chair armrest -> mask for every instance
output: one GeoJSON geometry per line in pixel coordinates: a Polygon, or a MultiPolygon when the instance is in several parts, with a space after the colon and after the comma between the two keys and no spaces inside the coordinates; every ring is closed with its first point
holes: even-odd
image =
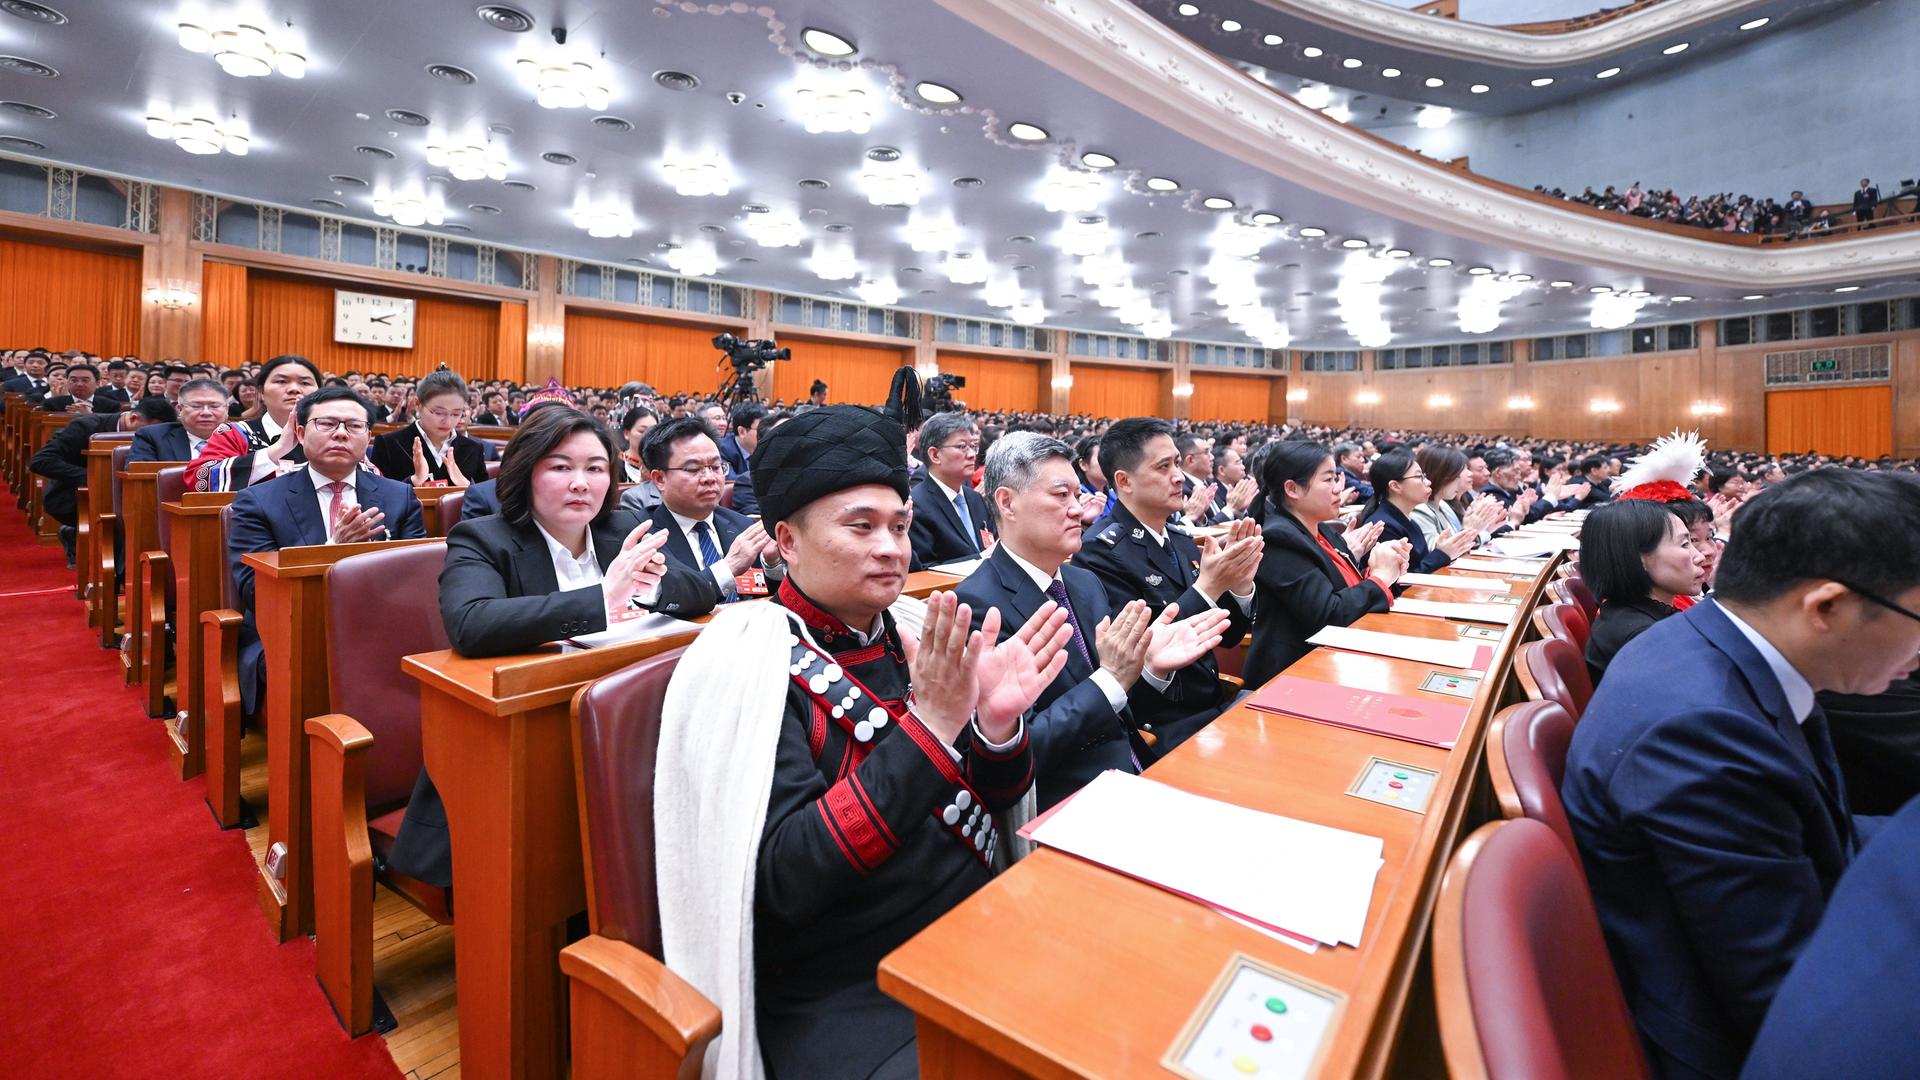
{"type": "Polygon", "coordinates": [[[148,551],[139,555],[138,596],[129,613],[130,632],[139,639],[140,670],[136,673],[147,689],[148,715],[154,717],[166,716],[165,685],[168,660],[167,637],[166,583],[172,576],[169,555],[163,551],[148,551]]]}
{"type": "Polygon", "coordinates": [[[706,1047],[719,1032],[723,1020],[716,1005],[653,957],[624,942],[594,934],[565,948],[560,955],[560,965],[570,984],[573,1077],[578,1080],[639,1076],[691,1079],[699,1077],[706,1047]]]}
{"type": "Polygon", "coordinates": [[[1236,694],[1245,689],[1245,684],[1243,679],[1237,676],[1224,673],[1218,673],[1217,678],[1218,682],[1236,694]]]}
{"type": "Polygon", "coordinates": [[[244,624],[242,614],[229,608],[204,611],[201,616],[202,650],[202,699],[199,712],[204,729],[201,734],[204,751],[207,800],[221,828],[232,828],[241,822],[240,773],[244,716],[239,681],[237,659],[240,632],[244,624]]]}
{"type": "Polygon", "coordinates": [[[367,755],[375,742],[371,733],[354,719],[338,713],[309,718],[304,723],[310,754],[316,976],[350,1036],[358,1036],[373,1027],[373,860],[366,815],[365,778],[367,755]]]}

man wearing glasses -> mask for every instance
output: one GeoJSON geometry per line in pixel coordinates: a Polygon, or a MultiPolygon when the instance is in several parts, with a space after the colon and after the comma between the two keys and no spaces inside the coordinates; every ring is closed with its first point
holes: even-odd
{"type": "Polygon", "coordinates": [[[911,547],[919,565],[930,567],[952,562],[979,558],[997,535],[987,503],[972,487],[982,441],[976,424],[964,412],[944,412],[928,417],[919,428],[917,446],[927,466],[925,477],[911,491],[913,515],[910,531],[911,547]]]}
{"type": "Polygon", "coordinates": [[[418,383],[419,408],[411,424],[372,439],[369,455],[373,466],[389,479],[405,481],[415,486],[463,486],[486,477],[486,453],[479,442],[459,432],[470,416],[467,385],[459,375],[443,367],[418,383]]]}
{"type": "Polygon", "coordinates": [[[1744,505],[1718,565],[1714,597],[1656,624],[1621,649],[1574,728],[1561,795],[1623,987],[1657,1076],[1735,1076],[1780,983],[1823,915],[1836,885],[1883,819],[1856,817],[1818,692],[1876,695],[1920,666],[1920,476],[1826,467],[1770,488],[1744,505]]]}
{"type": "Polygon", "coordinates": [[[777,550],[760,522],[719,504],[730,470],[704,419],[694,415],[668,420],[648,433],[641,447],[641,458],[662,499],[649,513],[655,529],[667,529],[669,538],[663,550],[670,564],[710,574],[727,602],[745,596],[766,596],[778,582],[777,550]]]}
{"type": "Polygon", "coordinates": [[[228,417],[229,394],[221,382],[209,378],[200,378],[183,385],[176,400],[177,422],[146,426],[135,433],[129,456],[130,461],[188,462],[198,457],[207,442],[228,417]]]}

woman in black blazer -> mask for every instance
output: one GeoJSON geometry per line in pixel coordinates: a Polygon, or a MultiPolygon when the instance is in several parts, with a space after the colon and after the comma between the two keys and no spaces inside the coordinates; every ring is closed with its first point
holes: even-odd
{"type": "Polygon", "coordinates": [[[1244,670],[1245,685],[1255,689],[1310,651],[1306,639],[1328,625],[1347,626],[1369,611],[1389,611],[1391,587],[1406,570],[1408,547],[1405,542],[1376,542],[1366,554],[1367,570],[1363,578],[1338,526],[1342,480],[1328,448],[1311,442],[1284,442],[1276,446],[1262,458],[1260,482],[1267,499],[1262,563],[1257,574],[1253,616],[1254,632],[1244,670]]]}
{"type": "Polygon", "coordinates": [[[1600,604],[1584,654],[1594,683],[1598,684],[1615,655],[1626,644],[1656,622],[1676,613],[1672,603],[1677,595],[1697,595],[1704,576],[1705,555],[1695,548],[1687,525],[1663,503],[1644,499],[1626,499],[1594,508],[1582,526],[1580,556],[1581,577],[1600,604]]]}
{"type": "Polygon", "coordinates": [[[1382,454],[1371,466],[1369,478],[1374,493],[1360,513],[1363,523],[1381,523],[1380,539],[1384,541],[1405,540],[1409,541],[1409,569],[1425,574],[1441,569],[1472,548],[1477,537],[1474,532],[1450,530],[1439,535],[1435,544],[1429,547],[1423,531],[1410,517],[1413,510],[1427,502],[1432,493],[1432,485],[1412,453],[1404,449],[1395,449],[1382,454]]]}
{"type": "Polygon", "coordinates": [[[486,452],[478,441],[457,432],[469,415],[466,385],[458,374],[443,368],[420,380],[418,391],[420,405],[416,418],[405,426],[373,438],[368,454],[371,464],[387,478],[420,486],[445,483],[460,487],[485,478],[486,452]]]}

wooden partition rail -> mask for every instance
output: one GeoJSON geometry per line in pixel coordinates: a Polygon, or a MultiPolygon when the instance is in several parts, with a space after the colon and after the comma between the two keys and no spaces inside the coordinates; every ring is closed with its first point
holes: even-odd
{"type": "MultiPolygon", "coordinates": [[[[29,467],[26,474],[28,525],[43,542],[56,538],[59,526],[56,520],[44,514],[44,494],[45,478],[31,472],[29,467]]],[[[36,410],[29,415],[28,437],[23,458],[28,462],[51,438],[60,429],[74,418],[74,414],[40,412],[36,410]]]]}
{"type": "MultiPolygon", "coordinates": [[[[166,553],[175,581],[175,608],[172,619],[175,628],[176,684],[174,700],[178,715],[169,728],[173,758],[182,780],[200,775],[204,767],[204,717],[201,712],[203,667],[201,635],[197,632],[202,612],[221,608],[226,567],[226,546],[221,511],[234,500],[231,492],[188,492],[177,502],[164,503],[160,511],[172,517],[170,550],[166,553]]],[[[149,660],[161,662],[152,652],[157,641],[148,641],[149,660]]]]}
{"type": "MultiPolygon", "coordinates": [[[[128,462],[116,477],[122,487],[120,532],[125,541],[127,634],[121,651],[126,684],[146,682],[146,641],[139,624],[148,608],[142,564],[145,553],[159,551],[159,506],[156,475],[164,468],[182,466],[185,462],[128,462]]],[[[150,702],[149,715],[160,715],[157,703],[150,702]]]]}
{"type": "MultiPolygon", "coordinates": [[[[1310,956],[1184,898],[1056,851],[1040,848],[881,961],[879,986],[918,1013],[920,1069],[926,1080],[966,1077],[1163,1075],[1159,1063],[1233,955],[1242,952],[1346,996],[1320,1049],[1319,1076],[1442,1075],[1430,1006],[1411,1005],[1428,926],[1447,856],[1474,821],[1475,792],[1485,787],[1482,753],[1486,725],[1515,691],[1507,679],[1513,656],[1550,574],[1544,566],[1537,577],[1520,578],[1528,592],[1481,680],[1455,747],[1445,750],[1237,707],[1147,770],[1155,781],[1245,806],[1383,838],[1386,850],[1359,948],[1323,946],[1310,956]],[[1350,786],[1374,756],[1439,773],[1427,810],[1419,814],[1347,795],[1350,786]]],[[[1294,677],[1419,697],[1433,666],[1322,648],[1287,669],[1294,677]]],[[[1408,614],[1368,614],[1359,628],[1450,640],[1459,639],[1463,624],[1408,614]]],[[[1408,596],[1457,599],[1459,594],[1414,589],[1408,596]]]]}
{"type": "MultiPolygon", "coordinates": [[[[454,932],[462,1072],[471,1077],[556,1078],[564,1075],[564,988],[558,964],[567,919],[586,908],[569,708],[574,692],[589,682],[636,661],[691,642],[699,627],[601,649],[472,660],[447,651],[409,656],[403,665],[421,684],[424,761],[445,805],[453,857],[453,890],[459,904],[454,932]]],[[[959,582],[954,576],[928,571],[909,576],[906,592],[919,597],[959,582]]]]}

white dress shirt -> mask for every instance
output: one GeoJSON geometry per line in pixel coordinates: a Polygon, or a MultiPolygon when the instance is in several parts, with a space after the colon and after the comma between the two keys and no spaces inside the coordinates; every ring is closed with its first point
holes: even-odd
{"type": "Polygon", "coordinates": [[[737,588],[736,580],[725,557],[726,549],[722,547],[718,529],[712,518],[698,519],[683,516],[669,509],[669,513],[687,544],[697,565],[711,575],[718,585],[723,596],[730,597],[735,595],[737,588]],[[720,552],[722,558],[710,565],[705,562],[700,546],[699,539],[693,528],[703,521],[707,523],[710,540],[720,552]]]}
{"type": "Polygon", "coordinates": [[[450,436],[446,443],[436,447],[417,419],[412,423],[419,435],[419,441],[424,445],[426,452],[431,459],[433,468],[439,467],[443,459],[448,446],[450,446],[452,436],[450,436]]]}
{"type": "MultiPolygon", "coordinates": [[[[957,516],[961,513],[956,503],[961,498],[961,493],[947,486],[929,469],[926,475],[942,493],[949,507],[953,508],[957,516]]],[[[984,524],[973,519],[972,507],[968,506],[965,520],[971,523],[972,533],[968,538],[976,551],[981,550],[980,531],[984,524]]]]}
{"type": "Polygon", "coordinates": [[[1815,692],[1807,680],[1768,639],[1724,605],[1718,605],[1720,610],[1758,651],[1778,681],[1797,723],[1803,724],[1815,706],[1815,692]]]}
{"type": "Polygon", "coordinates": [[[586,535],[582,554],[576,557],[565,545],[558,541],[536,521],[535,525],[548,549],[556,575],[559,590],[564,592],[601,584],[604,576],[597,558],[590,529],[586,535]]]}
{"type": "MultiPolygon", "coordinates": [[[[1103,692],[1111,708],[1117,714],[1128,705],[1127,692],[1120,686],[1116,677],[1099,664],[1094,640],[1089,635],[1098,628],[1081,625],[1081,633],[1097,669],[1090,678],[1103,692]]],[[[1044,595],[1054,582],[1060,580],[1059,573],[1049,576],[1008,548],[1007,553],[1012,560],[1032,581],[1044,595]]],[[[1171,678],[1156,677],[1143,666],[1140,676],[1156,690],[1164,692],[1171,682],[1171,678]]]]}
{"type": "MultiPolygon", "coordinates": [[[[299,470],[301,463],[284,460],[272,461],[264,448],[252,454],[249,485],[280,475],[285,475],[299,470]]],[[[263,412],[259,419],[266,436],[269,447],[279,439],[285,428],[273,420],[270,413],[263,412]]],[[[233,421],[241,425],[246,421],[233,421]]]]}

